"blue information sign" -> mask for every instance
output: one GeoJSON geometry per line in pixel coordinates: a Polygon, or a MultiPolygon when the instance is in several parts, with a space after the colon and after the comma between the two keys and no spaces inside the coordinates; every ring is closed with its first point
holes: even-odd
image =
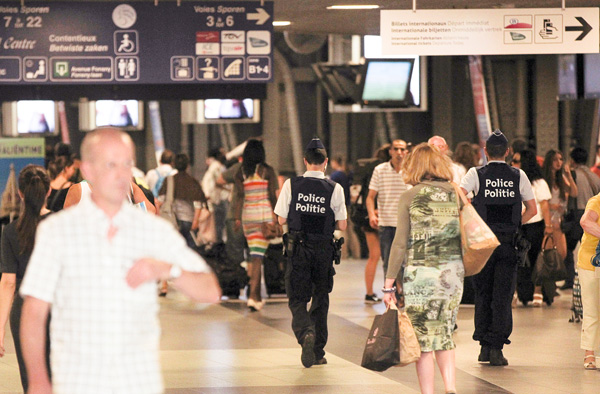
{"type": "Polygon", "coordinates": [[[13,1],[0,1],[0,84],[60,85],[67,84],[147,84],[268,82],[272,80],[272,41],[273,1],[182,2],[179,6],[174,2],[161,2],[156,6],[150,2],[117,3],[113,2],[26,2],[23,7],[13,1]]]}

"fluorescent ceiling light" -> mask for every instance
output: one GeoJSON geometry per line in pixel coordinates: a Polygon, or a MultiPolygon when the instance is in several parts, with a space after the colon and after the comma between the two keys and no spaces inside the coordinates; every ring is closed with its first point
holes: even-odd
{"type": "Polygon", "coordinates": [[[273,21],[272,25],[275,26],[287,26],[291,24],[291,22],[289,21],[273,21]]]}
{"type": "Polygon", "coordinates": [[[328,6],[327,9],[343,9],[347,10],[362,9],[378,9],[380,5],[331,5],[333,6],[328,6]]]}

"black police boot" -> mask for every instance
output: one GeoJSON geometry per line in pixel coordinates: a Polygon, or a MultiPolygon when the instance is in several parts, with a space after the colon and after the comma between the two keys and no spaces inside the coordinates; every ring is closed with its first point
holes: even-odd
{"type": "Polygon", "coordinates": [[[481,350],[478,359],[479,362],[489,362],[490,360],[490,347],[486,345],[482,345],[481,348],[481,350]]]}
{"type": "Polygon", "coordinates": [[[501,349],[495,349],[491,348],[489,352],[489,357],[490,365],[493,366],[504,366],[508,365],[508,360],[504,357],[501,349]]]}
{"type": "Polygon", "coordinates": [[[305,335],[302,343],[302,347],[301,362],[305,368],[309,368],[315,364],[315,356],[314,351],[315,337],[314,333],[310,332],[305,335]]]}

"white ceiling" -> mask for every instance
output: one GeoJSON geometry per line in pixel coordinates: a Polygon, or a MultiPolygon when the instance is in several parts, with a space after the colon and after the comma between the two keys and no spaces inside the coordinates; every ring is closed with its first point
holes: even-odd
{"type": "MultiPolygon", "coordinates": [[[[290,26],[284,27],[277,27],[276,31],[291,31],[305,33],[369,34],[379,34],[379,10],[326,10],[327,6],[337,4],[377,4],[382,9],[413,9],[413,0],[274,0],[275,20],[287,20],[292,22],[290,26]]],[[[416,0],[417,13],[421,9],[450,9],[503,8],[560,8],[563,2],[559,0],[511,0],[503,2],[496,0],[416,0]]],[[[596,7],[600,6],[600,0],[565,0],[566,7],[596,7]]]]}

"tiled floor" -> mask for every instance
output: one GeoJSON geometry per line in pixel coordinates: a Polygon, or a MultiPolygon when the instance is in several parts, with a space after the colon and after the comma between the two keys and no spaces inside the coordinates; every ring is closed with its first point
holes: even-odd
{"type": "MultiPolygon", "coordinates": [[[[271,299],[260,313],[249,313],[242,302],[226,302],[214,306],[194,305],[173,291],[161,303],[163,375],[168,394],[200,393],[213,394],[253,394],[318,393],[322,394],[353,393],[418,393],[418,384],[414,366],[390,369],[380,374],[360,367],[363,347],[374,315],[384,312],[384,305],[364,305],[363,260],[345,260],[338,267],[329,315],[330,337],[327,350],[328,365],[303,368],[300,362],[300,351],[290,327],[291,318],[285,299],[271,299]]],[[[473,307],[461,307],[456,335],[457,389],[460,394],[486,393],[553,394],[600,394],[600,371],[583,371],[583,353],[579,348],[580,324],[569,323],[570,292],[563,292],[551,308],[518,307],[514,311],[515,326],[511,339],[513,343],[504,349],[510,365],[506,367],[492,367],[477,363],[478,345],[471,338],[473,327],[473,307]]],[[[0,360],[0,393],[18,393],[21,388],[11,338],[7,338],[8,354],[0,360]]],[[[438,373],[437,392],[444,393],[443,386],[438,373]]],[[[375,283],[382,283],[380,271],[375,283]]]]}

